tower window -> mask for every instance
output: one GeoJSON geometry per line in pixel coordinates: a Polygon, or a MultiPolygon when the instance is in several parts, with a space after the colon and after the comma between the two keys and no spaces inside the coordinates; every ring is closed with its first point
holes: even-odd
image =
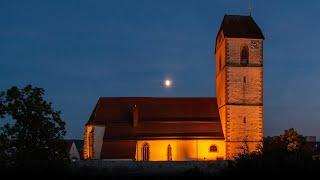
{"type": "Polygon", "coordinates": [[[145,161],[149,161],[149,157],[151,156],[149,156],[150,152],[149,145],[148,143],[145,143],[142,148],[142,160],[145,161]]]}
{"type": "Polygon", "coordinates": [[[244,76],[243,79],[243,83],[246,83],[246,76],[244,76]]]}
{"type": "Polygon", "coordinates": [[[244,115],[243,119],[243,123],[246,123],[246,117],[244,115]]]}
{"type": "Polygon", "coordinates": [[[209,152],[217,152],[218,150],[217,146],[215,145],[211,145],[209,149],[209,152]]]}
{"type": "Polygon", "coordinates": [[[168,161],[172,161],[172,149],[170,143],[167,148],[167,159],[168,161]]]}
{"type": "Polygon", "coordinates": [[[240,57],[241,56],[240,60],[240,64],[243,66],[247,66],[249,62],[249,52],[248,45],[247,47],[246,45],[241,48],[241,53],[240,57]]]}

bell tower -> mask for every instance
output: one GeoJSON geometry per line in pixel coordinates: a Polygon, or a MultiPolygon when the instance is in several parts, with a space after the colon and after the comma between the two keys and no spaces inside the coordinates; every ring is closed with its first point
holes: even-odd
{"type": "Polygon", "coordinates": [[[264,37],[262,32],[251,16],[225,15],[216,38],[215,50],[216,64],[216,90],[218,107],[226,144],[226,155],[227,159],[231,159],[240,153],[255,151],[259,145],[262,145],[263,135],[263,118],[264,120],[263,109],[263,43],[264,37]]]}

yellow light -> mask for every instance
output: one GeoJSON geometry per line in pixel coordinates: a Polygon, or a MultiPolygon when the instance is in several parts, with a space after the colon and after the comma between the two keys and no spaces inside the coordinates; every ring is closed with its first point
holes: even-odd
{"type": "Polygon", "coordinates": [[[216,160],[221,158],[225,159],[226,152],[225,148],[226,146],[224,140],[204,139],[198,139],[195,137],[197,139],[183,140],[179,139],[161,140],[137,140],[136,156],[136,160],[142,160],[142,149],[144,144],[148,142],[149,148],[149,161],[168,161],[168,144],[171,148],[171,155],[172,161],[190,161],[194,160],[199,161],[216,160]],[[218,149],[217,152],[210,152],[210,146],[216,145],[218,149]]]}
{"type": "Polygon", "coordinates": [[[172,85],[172,81],[168,79],[164,81],[164,84],[166,88],[170,88],[172,85]]]}

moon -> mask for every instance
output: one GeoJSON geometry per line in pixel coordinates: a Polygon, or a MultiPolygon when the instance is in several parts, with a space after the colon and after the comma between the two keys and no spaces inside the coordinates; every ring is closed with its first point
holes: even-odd
{"type": "Polygon", "coordinates": [[[172,85],[172,81],[168,79],[167,78],[164,82],[164,86],[167,88],[170,88],[172,85]]]}

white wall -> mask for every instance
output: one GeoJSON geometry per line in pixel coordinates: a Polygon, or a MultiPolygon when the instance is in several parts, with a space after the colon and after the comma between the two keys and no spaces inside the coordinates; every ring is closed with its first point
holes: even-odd
{"type": "Polygon", "coordinates": [[[75,143],[73,142],[71,147],[69,151],[69,159],[72,160],[74,159],[78,161],[80,160],[80,156],[79,152],[76,147],[75,143]]]}
{"type": "Polygon", "coordinates": [[[94,126],[94,136],[93,140],[94,138],[93,149],[93,159],[100,159],[102,146],[103,142],[104,135],[105,131],[105,126],[94,126]]]}

